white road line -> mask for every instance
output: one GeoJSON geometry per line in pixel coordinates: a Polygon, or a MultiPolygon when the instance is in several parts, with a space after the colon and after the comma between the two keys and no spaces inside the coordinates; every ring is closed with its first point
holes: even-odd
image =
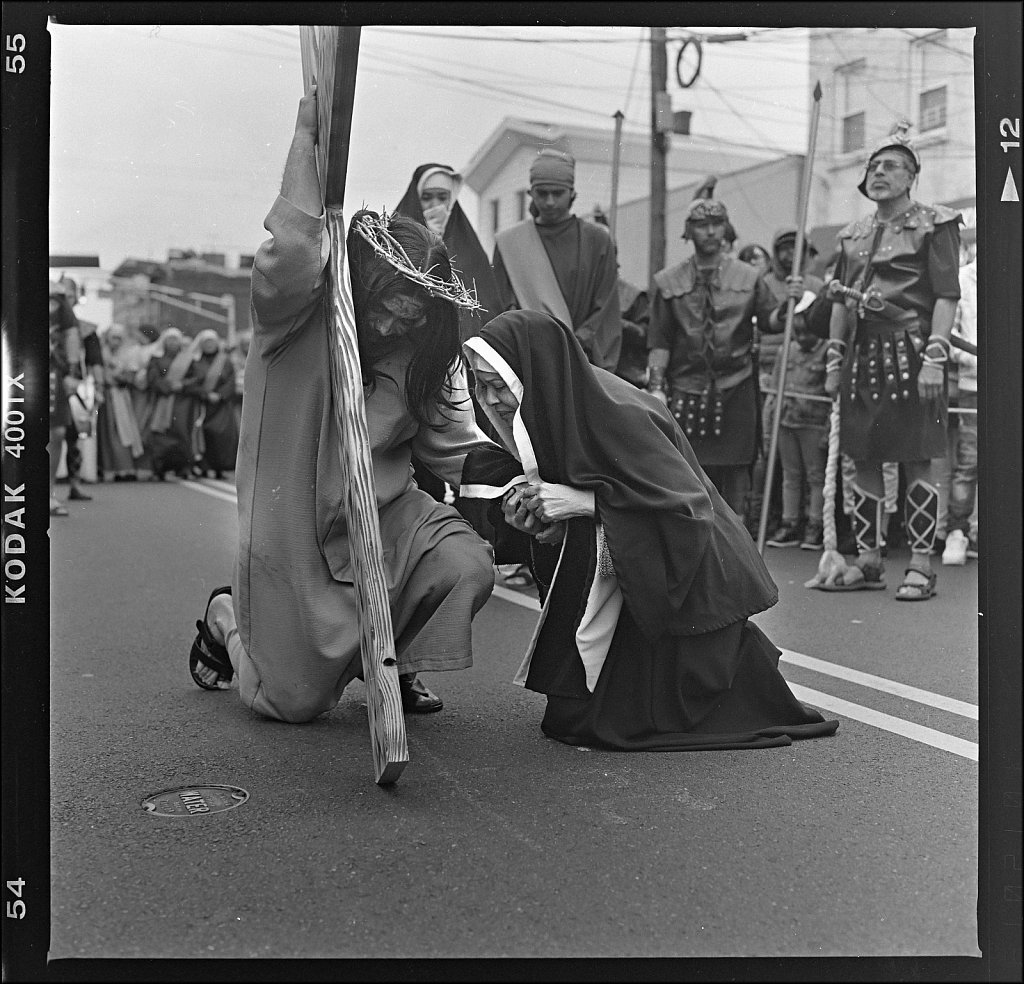
{"type": "Polygon", "coordinates": [[[234,482],[224,479],[206,479],[205,481],[209,483],[214,487],[218,488],[231,493],[234,495],[236,491],[236,487],[234,482]]]}
{"type": "Polygon", "coordinates": [[[528,609],[539,615],[541,610],[539,600],[536,596],[525,595],[513,590],[496,585],[493,590],[493,595],[501,599],[528,609]]]}
{"type": "Polygon", "coordinates": [[[796,652],[782,649],[782,660],[809,669],[873,689],[902,697],[974,720],[979,720],[979,708],[975,705],[867,673],[822,660],[796,652]]]}
{"type": "Polygon", "coordinates": [[[824,710],[832,712],[889,732],[894,733],[977,762],[978,758],[978,744],[931,729],[797,684],[789,683],[790,688],[798,700],[824,710]]]}
{"type": "MultiPolygon", "coordinates": [[[[956,737],[790,682],[790,688],[798,699],[809,704],[972,760],[978,762],[978,744],[956,737]]],[[[977,720],[979,708],[970,704],[788,650],[782,650],[782,660],[832,676],[977,720]]],[[[535,597],[496,585],[492,595],[539,614],[539,600],[535,597]]],[[[226,501],[236,502],[235,496],[196,482],[184,481],[187,487],[226,501]]]]}
{"type": "Polygon", "coordinates": [[[231,494],[211,486],[189,480],[185,480],[181,484],[190,489],[230,503],[237,504],[237,499],[235,494],[231,494]]]}

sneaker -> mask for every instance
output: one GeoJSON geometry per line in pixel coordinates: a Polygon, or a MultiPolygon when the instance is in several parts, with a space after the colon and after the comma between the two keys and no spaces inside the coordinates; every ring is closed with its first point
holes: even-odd
{"type": "Polygon", "coordinates": [[[974,538],[969,538],[966,554],[967,558],[974,559],[978,559],[979,555],[979,548],[978,541],[974,538]]]}
{"type": "Polygon", "coordinates": [[[767,541],[767,545],[775,547],[790,547],[799,545],[801,540],[801,536],[796,523],[791,523],[783,522],[772,536],[767,541]]]}
{"type": "Polygon", "coordinates": [[[948,534],[942,556],[942,564],[948,566],[961,566],[965,564],[967,559],[968,539],[961,530],[953,530],[948,534]]]}
{"type": "Polygon", "coordinates": [[[803,539],[800,544],[800,549],[811,550],[820,550],[823,545],[823,527],[821,523],[809,522],[804,533],[803,539]]]}

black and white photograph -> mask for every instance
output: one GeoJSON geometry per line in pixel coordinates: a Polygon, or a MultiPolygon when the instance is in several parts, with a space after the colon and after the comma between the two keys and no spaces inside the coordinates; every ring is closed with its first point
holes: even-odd
{"type": "Polygon", "coordinates": [[[10,3],[3,6],[3,959],[5,980],[1021,980],[1021,848],[1021,4],[728,4],[10,3]],[[39,329],[47,277],[48,349],[39,329]]]}

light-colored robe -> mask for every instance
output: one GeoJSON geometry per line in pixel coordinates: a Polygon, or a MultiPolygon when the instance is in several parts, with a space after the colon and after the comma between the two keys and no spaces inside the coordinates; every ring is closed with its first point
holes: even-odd
{"type": "MultiPolygon", "coordinates": [[[[323,302],[329,246],[324,216],[312,217],[279,196],[264,223],[272,238],[262,245],[254,262],[252,282],[252,341],[245,369],[245,388],[236,479],[239,516],[239,546],[233,584],[235,612],[245,653],[238,670],[241,699],[259,713],[289,721],[305,721],[333,707],[360,664],[356,601],[344,504],[339,435],[332,404],[328,339],[323,302]]],[[[470,620],[493,588],[492,550],[451,507],[438,503],[414,486],[410,455],[414,454],[453,487],[459,487],[465,455],[474,447],[491,444],[475,424],[471,404],[461,379],[463,403],[438,432],[417,425],[400,390],[411,351],[400,349],[379,366],[387,373],[366,396],[366,412],[399,672],[456,669],[472,665],[470,620]]]]}

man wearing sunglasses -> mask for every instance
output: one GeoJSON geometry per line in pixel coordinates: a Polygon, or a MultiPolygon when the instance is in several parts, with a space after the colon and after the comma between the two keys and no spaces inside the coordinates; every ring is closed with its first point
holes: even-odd
{"type": "Polygon", "coordinates": [[[825,391],[840,398],[840,449],[855,461],[853,526],[858,552],[856,564],[821,586],[826,590],[883,589],[880,534],[883,502],[882,462],[902,462],[906,479],[905,526],[912,557],[896,594],[897,601],[921,601],[934,597],[936,579],[930,559],[937,532],[938,496],[930,460],[945,455],[947,423],[947,371],[951,330],[959,297],[959,213],[940,205],[922,205],[910,196],[922,164],[906,133],[910,124],[903,121],[872,151],[858,190],[875,204],[875,213],[848,225],[838,236],[841,252],[834,279],[847,290],[833,296],[825,391]]]}

